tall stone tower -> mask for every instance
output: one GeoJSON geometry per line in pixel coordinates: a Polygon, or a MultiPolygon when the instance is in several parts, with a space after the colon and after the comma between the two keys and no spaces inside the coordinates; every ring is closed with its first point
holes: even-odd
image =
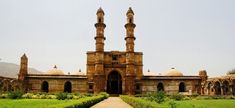
{"type": "Polygon", "coordinates": [[[104,23],[104,10],[103,12],[102,8],[99,8],[97,12],[97,23],[95,24],[96,30],[96,35],[95,39],[96,41],[96,45],[95,62],[95,69],[94,78],[95,76],[94,81],[94,90],[96,94],[96,92],[98,93],[104,91],[105,84],[104,83],[105,79],[104,70],[104,41],[105,39],[104,34],[104,30],[106,26],[104,23]]]}
{"type": "Polygon", "coordinates": [[[18,76],[18,79],[22,81],[26,78],[25,77],[28,73],[28,59],[25,53],[21,58],[20,68],[18,76]]]}
{"type": "Polygon", "coordinates": [[[134,23],[134,13],[132,9],[130,7],[126,14],[127,18],[127,23],[125,25],[126,31],[126,35],[125,39],[126,43],[126,83],[125,81],[126,85],[126,92],[127,94],[131,94],[134,93],[135,89],[135,81],[134,83],[136,75],[135,70],[135,65],[134,61],[135,59],[134,44],[135,38],[134,33],[134,29],[136,25],[134,23]]]}
{"type": "Polygon", "coordinates": [[[126,31],[126,35],[125,39],[126,43],[126,50],[124,51],[104,51],[104,41],[105,39],[104,34],[104,30],[106,26],[104,23],[104,13],[103,11],[100,7],[97,12],[97,23],[95,24],[96,30],[96,34],[95,38],[96,44],[96,50],[94,51],[88,51],[87,54],[87,69],[88,83],[89,87],[87,91],[97,93],[104,91],[105,91],[111,94],[131,94],[140,93],[141,84],[140,81],[142,77],[142,70],[143,65],[142,58],[142,52],[135,52],[134,47],[135,36],[134,35],[134,30],[135,26],[134,21],[134,13],[132,9],[130,7],[126,14],[127,18],[127,24],[125,24],[126,31]]]}

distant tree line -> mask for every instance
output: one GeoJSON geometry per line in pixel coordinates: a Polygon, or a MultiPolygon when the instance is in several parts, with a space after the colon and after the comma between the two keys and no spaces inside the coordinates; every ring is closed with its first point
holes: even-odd
{"type": "Polygon", "coordinates": [[[228,70],[227,75],[235,74],[235,69],[233,69],[229,71],[228,70]]]}

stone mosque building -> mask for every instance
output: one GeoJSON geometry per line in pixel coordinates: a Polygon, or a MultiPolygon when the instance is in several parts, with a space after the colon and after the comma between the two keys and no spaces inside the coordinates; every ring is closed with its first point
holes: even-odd
{"type": "Polygon", "coordinates": [[[104,51],[104,42],[106,38],[104,34],[105,26],[106,28],[104,17],[105,13],[100,7],[96,13],[97,17],[97,21],[95,24],[96,31],[95,42],[95,51],[87,51],[87,69],[85,74],[80,71],[78,73],[65,75],[63,71],[55,67],[44,74],[28,74],[28,57],[24,54],[21,58],[20,68],[19,72],[18,79],[8,79],[0,78],[0,91],[6,91],[20,89],[24,90],[26,92],[71,92],[92,93],[107,92],[111,94],[126,94],[131,95],[143,93],[159,91],[163,91],[168,94],[179,93],[187,95],[191,95],[193,93],[204,95],[225,95],[229,93],[234,95],[234,91],[235,77],[228,77],[229,80],[217,79],[208,79],[207,72],[204,70],[198,72],[198,75],[183,75],[183,73],[174,68],[171,69],[163,75],[158,75],[148,72],[144,76],[143,71],[143,52],[139,52],[135,51],[135,39],[134,30],[136,26],[134,22],[134,12],[130,7],[126,14],[127,21],[124,26],[126,30],[126,35],[124,38],[126,42],[126,51],[104,51]],[[16,84],[12,82],[18,82],[16,84]]]}

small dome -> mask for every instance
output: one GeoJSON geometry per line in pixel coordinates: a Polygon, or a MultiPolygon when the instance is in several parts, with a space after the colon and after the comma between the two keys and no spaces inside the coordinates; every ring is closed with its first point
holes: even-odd
{"type": "Polygon", "coordinates": [[[100,13],[102,13],[104,16],[104,12],[102,8],[101,7],[97,10],[97,14],[100,13]]]}
{"type": "Polygon", "coordinates": [[[47,74],[54,75],[64,75],[64,72],[61,70],[57,69],[57,68],[56,64],[53,69],[47,71],[47,74]]]}
{"type": "Polygon", "coordinates": [[[143,72],[144,76],[157,76],[157,74],[156,73],[149,70],[147,71],[149,72],[144,72],[144,74],[143,72]]]}
{"type": "Polygon", "coordinates": [[[168,76],[183,76],[182,72],[179,71],[174,68],[171,68],[168,72],[167,71],[165,75],[168,76]]]}
{"type": "Polygon", "coordinates": [[[79,69],[79,71],[74,74],[77,75],[85,75],[85,73],[81,71],[81,69],[79,69]]]}

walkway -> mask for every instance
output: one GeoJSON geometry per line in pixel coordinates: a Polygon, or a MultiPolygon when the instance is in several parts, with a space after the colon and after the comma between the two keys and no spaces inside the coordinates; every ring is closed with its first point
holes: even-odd
{"type": "Polygon", "coordinates": [[[132,107],[128,104],[123,101],[123,99],[122,101],[120,97],[109,97],[109,98],[102,101],[98,103],[91,107],[92,108],[134,108],[132,107]]]}

